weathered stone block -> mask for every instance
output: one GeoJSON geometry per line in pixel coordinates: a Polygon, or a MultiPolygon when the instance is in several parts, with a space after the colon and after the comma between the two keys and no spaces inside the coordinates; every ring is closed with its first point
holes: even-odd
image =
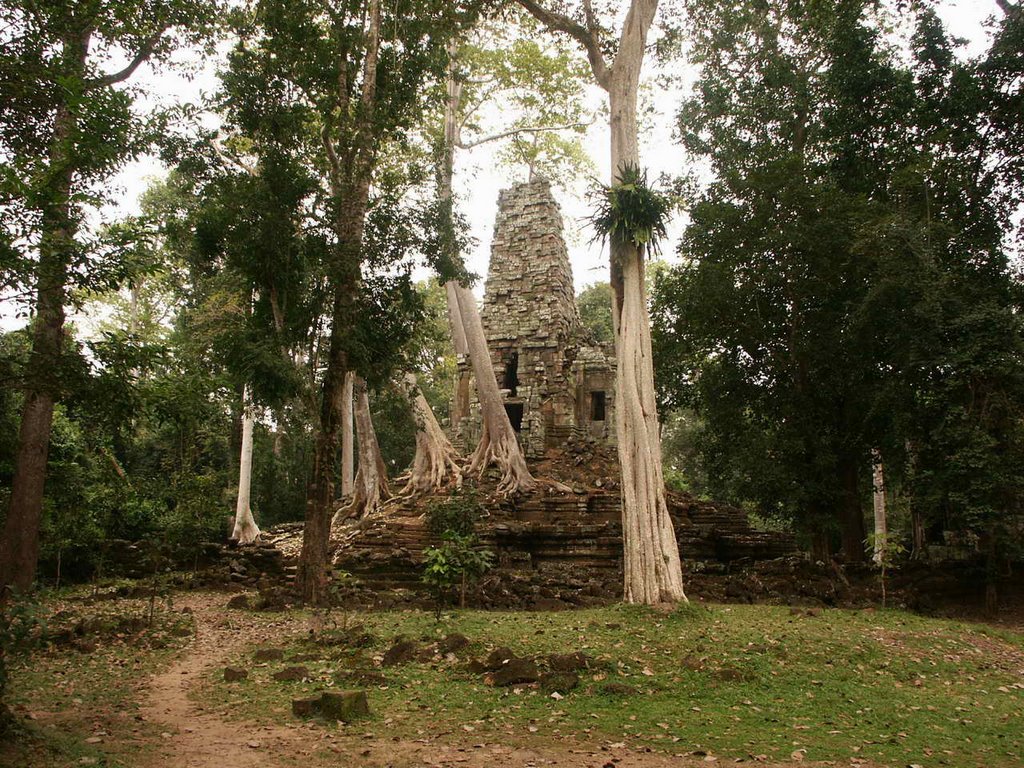
{"type": "Polygon", "coordinates": [[[362,690],[348,690],[335,692],[325,692],[321,695],[318,706],[319,714],[325,718],[349,722],[369,715],[369,709],[366,691],[362,690]]]}

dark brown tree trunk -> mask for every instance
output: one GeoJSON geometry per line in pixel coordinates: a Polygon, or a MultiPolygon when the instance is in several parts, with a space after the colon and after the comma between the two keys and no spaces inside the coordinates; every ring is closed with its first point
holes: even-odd
{"type": "Polygon", "coordinates": [[[349,333],[356,321],[355,302],[360,276],[361,245],[369,194],[369,178],[345,190],[339,197],[346,201],[337,218],[338,254],[332,277],[335,286],[332,307],[332,321],[327,364],[322,387],[320,417],[315,445],[313,475],[307,497],[303,542],[297,573],[297,585],[302,601],[312,605],[326,605],[329,599],[330,561],[329,551],[331,524],[334,512],[336,459],[340,445],[346,372],[351,368],[347,346],[349,333]]]}
{"type": "Polygon", "coordinates": [[[912,542],[911,559],[917,560],[925,558],[925,525],[920,511],[911,498],[911,512],[912,542]]]}
{"type": "Polygon", "coordinates": [[[832,555],[831,546],[831,538],[827,527],[821,522],[817,522],[811,532],[810,544],[812,561],[820,561],[827,564],[831,559],[832,555]]]}
{"type": "Polygon", "coordinates": [[[866,531],[860,493],[857,460],[843,459],[840,469],[840,480],[842,484],[839,512],[839,519],[841,539],[841,550],[846,563],[863,562],[865,558],[866,531]]]}
{"type": "MultiPolygon", "coordinates": [[[[61,104],[55,113],[53,140],[50,148],[48,201],[42,209],[34,320],[32,330],[32,347],[27,369],[25,394],[9,508],[0,545],[0,588],[11,587],[24,591],[30,588],[35,578],[39,548],[39,537],[45,480],[54,408],[60,389],[61,356],[65,315],[64,306],[68,268],[75,251],[76,224],[70,201],[74,174],[73,139],[77,118],[67,104],[61,104]]],[[[80,75],[84,71],[90,35],[85,32],[65,41],[65,52],[80,75]]]]}
{"type": "Polygon", "coordinates": [[[297,586],[302,600],[311,605],[324,605],[327,601],[330,564],[329,551],[331,523],[335,498],[334,484],[335,464],[339,443],[342,398],[348,358],[344,345],[342,322],[345,304],[352,302],[345,295],[346,286],[340,283],[335,287],[334,306],[334,322],[331,333],[327,367],[322,388],[320,422],[315,445],[312,479],[307,495],[303,542],[297,570],[297,586]]]}

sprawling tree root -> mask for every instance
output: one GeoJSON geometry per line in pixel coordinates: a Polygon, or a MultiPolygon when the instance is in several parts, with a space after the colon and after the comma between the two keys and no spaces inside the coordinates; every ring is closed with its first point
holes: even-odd
{"type": "Polygon", "coordinates": [[[499,468],[502,474],[496,490],[503,495],[510,495],[517,492],[533,490],[537,483],[528,468],[513,431],[509,429],[510,434],[499,431],[499,437],[491,440],[491,430],[485,418],[479,444],[471,458],[467,472],[480,476],[493,464],[499,468]]]}
{"type": "Polygon", "coordinates": [[[409,496],[438,490],[453,481],[457,487],[461,487],[463,476],[458,454],[439,425],[429,405],[418,386],[414,375],[410,374],[406,377],[404,384],[413,409],[414,417],[417,427],[415,457],[406,483],[401,494],[409,496]]]}
{"type": "Polygon", "coordinates": [[[503,474],[497,490],[506,496],[519,491],[528,491],[536,487],[536,481],[530,472],[503,404],[485,338],[482,324],[474,297],[467,287],[459,285],[455,291],[464,328],[481,408],[483,426],[480,442],[471,459],[469,472],[480,475],[492,464],[496,464],[503,474]]]}
{"type": "Polygon", "coordinates": [[[361,518],[378,511],[383,503],[391,496],[386,470],[372,421],[367,393],[366,382],[357,376],[354,381],[355,399],[355,417],[359,457],[358,469],[355,476],[353,497],[350,503],[337,511],[333,519],[332,525],[336,525],[347,519],[354,518],[361,518]]]}

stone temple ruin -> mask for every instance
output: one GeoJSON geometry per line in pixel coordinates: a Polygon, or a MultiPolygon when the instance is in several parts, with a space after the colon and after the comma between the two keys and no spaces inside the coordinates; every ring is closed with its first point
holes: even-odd
{"type": "MultiPolygon", "coordinates": [[[[562,217],[547,180],[537,179],[501,192],[481,316],[492,361],[509,416],[528,458],[542,458],[547,450],[563,447],[573,435],[587,435],[614,444],[614,360],[611,345],[597,345],[582,326],[575,301],[572,273],[564,238],[562,217]]],[[[479,439],[481,421],[468,360],[459,360],[459,379],[452,409],[452,422],[457,442],[464,447],[474,446],[479,439]]]]}
{"type": "MultiPolygon", "coordinates": [[[[481,317],[495,370],[510,418],[540,485],[532,492],[507,498],[495,494],[493,481],[483,480],[477,493],[487,513],[478,526],[481,540],[498,555],[498,566],[479,587],[476,605],[537,607],[584,604],[621,596],[622,540],[618,463],[614,442],[614,361],[611,350],[594,343],[581,324],[576,304],[561,215],[546,180],[517,185],[501,194],[481,317]],[[546,477],[572,487],[573,493],[557,492],[546,477]]],[[[352,589],[364,599],[380,600],[382,595],[405,594],[410,601],[419,587],[423,549],[437,543],[427,529],[423,512],[446,494],[406,500],[339,533],[335,564],[354,577],[352,589]]],[[[723,573],[739,562],[771,561],[796,550],[791,535],[753,531],[743,510],[671,493],[668,500],[689,584],[700,573],[723,573]]],[[[455,443],[466,453],[476,447],[482,426],[468,361],[460,359],[458,384],[453,404],[451,428],[455,443]]]]}

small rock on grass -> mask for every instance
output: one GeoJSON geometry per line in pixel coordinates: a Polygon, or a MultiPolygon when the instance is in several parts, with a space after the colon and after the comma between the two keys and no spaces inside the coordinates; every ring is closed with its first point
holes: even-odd
{"type": "Polygon", "coordinates": [[[528,659],[514,658],[506,661],[501,668],[491,674],[490,678],[494,686],[502,687],[517,684],[524,684],[537,682],[539,678],[539,671],[536,664],[528,659]]]}
{"type": "Polygon", "coordinates": [[[465,648],[470,644],[470,640],[464,635],[458,633],[454,633],[447,636],[438,643],[438,650],[442,653],[455,653],[465,648]]]}
{"type": "Polygon", "coordinates": [[[235,667],[224,667],[224,682],[234,682],[244,680],[248,677],[248,671],[244,669],[235,667]]]}
{"type": "Polygon", "coordinates": [[[554,672],[552,673],[542,674],[540,678],[540,686],[543,691],[549,693],[555,692],[563,694],[567,693],[578,687],[580,680],[578,675],[574,672],[554,672]]]}
{"type": "Polygon", "coordinates": [[[413,641],[407,640],[401,640],[397,642],[386,652],[382,661],[382,666],[387,667],[409,662],[415,657],[417,650],[417,646],[413,641]]]}
{"type": "Polygon", "coordinates": [[[369,715],[368,699],[365,690],[347,690],[343,691],[326,691],[315,697],[293,700],[292,705],[292,713],[298,717],[306,717],[319,716],[329,719],[349,722],[369,715]]]}
{"type": "Polygon", "coordinates": [[[232,597],[228,602],[226,606],[229,609],[248,609],[250,606],[250,602],[248,596],[243,594],[239,594],[232,597]]]}
{"type": "Polygon", "coordinates": [[[592,658],[581,652],[564,654],[551,654],[546,657],[551,670],[554,672],[571,672],[588,669],[592,664],[592,658]]]}
{"type": "Polygon", "coordinates": [[[279,648],[261,648],[256,651],[254,657],[257,662],[280,661],[284,659],[284,651],[279,648]]]}
{"type": "Polygon", "coordinates": [[[304,666],[290,666],[272,675],[273,679],[277,681],[289,682],[294,681],[300,681],[311,676],[308,668],[304,666]]]}
{"type": "Polygon", "coordinates": [[[319,709],[322,716],[346,722],[369,715],[368,699],[365,690],[350,690],[337,692],[324,692],[320,698],[319,709]]]}

